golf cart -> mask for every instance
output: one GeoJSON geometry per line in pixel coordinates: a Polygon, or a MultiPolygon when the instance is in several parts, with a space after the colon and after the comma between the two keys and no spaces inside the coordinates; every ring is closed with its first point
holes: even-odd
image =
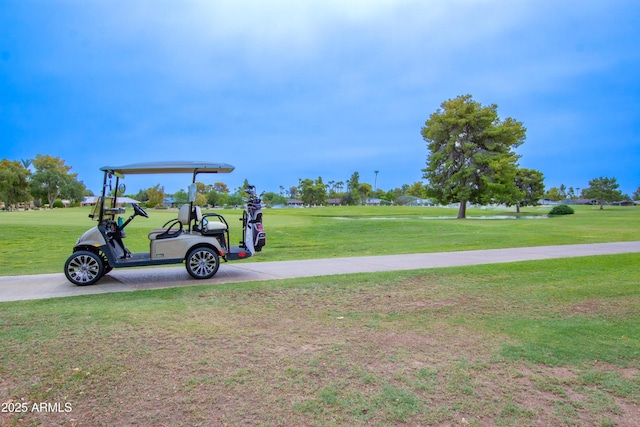
{"type": "Polygon", "coordinates": [[[194,205],[196,194],[196,175],[210,173],[229,173],[235,169],[230,164],[203,162],[154,162],[117,166],[106,166],[99,169],[104,172],[102,193],[89,217],[99,224],[85,232],[78,240],[64,267],[64,273],[69,281],[79,286],[94,284],[114,268],[167,265],[185,263],[187,272],[196,279],[209,279],[218,271],[220,257],[226,262],[251,257],[266,244],[266,237],[262,224],[261,200],[252,185],[246,191],[249,198],[241,219],[243,226],[243,239],[238,246],[230,246],[229,227],[223,216],[216,213],[203,213],[200,207],[194,205]],[[126,236],[125,228],[137,216],[148,218],[148,213],[136,203],[130,203],[134,213],[125,221],[119,215],[126,213],[121,203],[125,188],[120,182],[127,174],[165,174],[170,173],[192,173],[192,182],[189,188],[189,202],[179,208],[178,217],[164,224],[162,228],[152,230],[149,235],[150,252],[132,253],[126,248],[123,240],[126,236]],[[111,185],[115,176],[115,192],[111,185]]]}

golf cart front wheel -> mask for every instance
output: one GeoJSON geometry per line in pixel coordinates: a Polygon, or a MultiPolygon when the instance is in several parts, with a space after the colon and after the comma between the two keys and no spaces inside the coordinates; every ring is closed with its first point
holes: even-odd
{"type": "Polygon", "coordinates": [[[81,250],[73,253],[67,260],[65,264],[64,271],[66,278],[71,282],[79,286],[83,286],[95,284],[104,274],[104,262],[100,256],[92,252],[81,250]]]}
{"type": "Polygon", "coordinates": [[[219,267],[219,257],[216,251],[207,247],[201,247],[191,250],[186,258],[186,268],[189,274],[196,279],[207,279],[212,277],[217,271],[219,267]]]}

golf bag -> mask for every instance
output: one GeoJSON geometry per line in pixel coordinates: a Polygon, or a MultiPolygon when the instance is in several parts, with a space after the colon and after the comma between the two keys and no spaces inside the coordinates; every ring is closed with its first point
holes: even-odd
{"type": "Polygon", "coordinates": [[[262,205],[260,196],[257,195],[254,186],[249,186],[245,191],[249,196],[245,210],[244,210],[242,219],[244,227],[244,246],[252,255],[256,252],[262,251],[262,247],[266,245],[266,234],[263,227],[262,220],[262,205]]]}

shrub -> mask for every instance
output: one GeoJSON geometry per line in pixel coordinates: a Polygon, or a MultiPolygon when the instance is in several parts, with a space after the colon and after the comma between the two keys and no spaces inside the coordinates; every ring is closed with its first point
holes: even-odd
{"type": "Polygon", "coordinates": [[[54,201],[53,207],[56,208],[64,208],[64,206],[63,202],[59,199],[58,199],[54,201]]]}
{"type": "Polygon", "coordinates": [[[574,209],[567,205],[558,205],[553,207],[549,213],[549,215],[563,215],[574,214],[574,209]]]}

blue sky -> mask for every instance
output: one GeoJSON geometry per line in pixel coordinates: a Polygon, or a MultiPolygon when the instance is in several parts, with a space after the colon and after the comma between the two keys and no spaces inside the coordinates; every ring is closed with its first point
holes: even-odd
{"type": "MultiPolygon", "coordinates": [[[[235,164],[236,172],[218,177],[235,189],[246,178],[262,192],[297,185],[299,178],[345,181],[357,170],[363,182],[374,183],[374,170],[379,170],[377,187],[387,190],[420,180],[428,152],[419,130],[443,101],[468,93],[483,104],[497,104],[500,116],[521,120],[527,129],[527,140],[518,150],[521,166],[543,171],[547,188],[562,184],[583,189],[594,176],[616,177],[623,192],[631,194],[640,184],[640,1],[483,0],[380,1],[370,0],[171,1],[157,0],[0,0],[0,158],[19,160],[46,154],[62,158],[88,187],[98,193],[102,181],[99,167],[145,161],[204,159],[235,164]]],[[[185,187],[190,178],[149,176],[126,179],[129,193],[161,183],[169,193],[185,187]]]]}

